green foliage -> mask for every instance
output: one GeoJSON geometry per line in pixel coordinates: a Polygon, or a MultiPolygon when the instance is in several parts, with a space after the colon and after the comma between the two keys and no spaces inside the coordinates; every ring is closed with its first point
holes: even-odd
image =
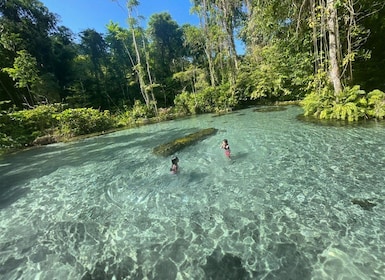
{"type": "Polygon", "coordinates": [[[231,93],[230,89],[229,84],[225,84],[217,87],[207,87],[196,93],[192,93],[184,92],[176,96],[175,100],[174,100],[176,111],[185,114],[193,114],[215,112],[226,110],[233,107],[237,104],[238,100],[235,95],[231,93]]]}
{"type": "Polygon", "coordinates": [[[131,114],[134,119],[141,118],[141,117],[145,117],[147,114],[147,106],[144,104],[139,100],[135,100],[134,106],[133,107],[131,111],[131,114]]]}
{"type": "Polygon", "coordinates": [[[153,116],[153,112],[148,113],[150,110],[143,104],[139,101],[137,101],[135,106],[131,109],[125,105],[125,110],[118,113],[114,118],[116,121],[116,127],[130,127],[135,126],[139,124],[150,123],[153,121],[161,121],[171,119],[173,119],[175,116],[173,108],[159,108],[158,113],[156,117],[153,116]],[[152,119],[149,117],[152,116],[152,119]]]}
{"type": "Polygon", "coordinates": [[[22,146],[29,145],[38,137],[47,134],[47,131],[52,130],[58,123],[54,115],[62,109],[62,105],[58,104],[54,104],[52,105],[41,105],[29,110],[24,110],[8,113],[4,112],[0,114],[1,132],[0,136],[1,140],[1,149],[21,147],[22,146]]]}
{"type": "Polygon", "coordinates": [[[196,94],[195,93],[193,97],[191,93],[184,91],[182,93],[176,96],[174,101],[175,107],[177,112],[187,115],[192,113],[195,112],[195,104],[194,99],[196,98],[196,94]]]}
{"type": "MultiPolygon", "coordinates": [[[[14,148],[19,145],[7,134],[7,132],[9,133],[10,128],[9,124],[11,123],[10,117],[7,113],[6,111],[0,110],[0,154],[5,150],[10,148],[14,148]]],[[[9,103],[9,101],[0,101],[0,106],[4,104],[9,103]]]]}
{"type": "MultiPolygon", "coordinates": [[[[124,112],[116,116],[112,116],[109,111],[101,111],[91,108],[65,109],[62,104],[43,105],[37,106],[32,109],[12,112],[0,111],[0,150],[4,150],[17,148],[34,144],[33,142],[39,137],[46,136],[51,136],[55,139],[66,138],[94,133],[101,132],[118,127],[131,126],[137,123],[138,120],[141,121],[153,116],[153,111],[139,101],[136,101],[134,106],[130,109],[126,108],[124,112]]],[[[163,120],[167,119],[172,115],[170,109],[159,110],[159,117],[155,120],[163,120]]],[[[0,101],[0,105],[8,103],[0,101]]]]}
{"type": "Polygon", "coordinates": [[[134,124],[135,123],[135,119],[132,116],[132,115],[131,111],[128,110],[126,106],[124,107],[127,109],[122,112],[119,112],[115,118],[117,123],[116,126],[119,127],[128,127],[134,124]]]}
{"type": "Polygon", "coordinates": [[[302,108],[303,106],[305,116],[313,116],[320,119],[325,119],[346,120],[350,122],[359,120],[360,119],[371,119],[369,118],[382,119],[385,117],[385,93],[379,90],[375,90],[367,94],[357,85],[351,88],[347,86],[340,94],[336,95],[334,93],[330,88],[324,88],[317,92],[310,92],[301,103],[302,108]]]}
{"type": "Polygon", "coordinates": [[[183,33],[176,22],[172,19],[170,14],[164,12],[159,14],[154,14],[149,18],[147,33],[150,37],[150,41],[151,67],[153,69],[154,75],[159,79],[163,80],[166,78],[171,76],[173,71],[180,71],[184,65],[178,65],[178,61],[182,56],[184,51],[183,48],[183,41],[182,39],[183,33]]]}
{"type": "Polygon", "coordinates": [[[65,136],[70,137],[88,134],[92,133],[101,132],[112,128],[116,126],[116,122],[111,116],[109,111],[105,111],[101,112],[98,110],[90,108],[78,108],[76,109],[67,109],[60,113],[56,115],[56,119],[59,121],[60,132],[65,136]]]}
{"type": "Polygon", "coordinates": [[[259,99],[263,98],[284,100],[297,99],[301,98],[305,91],[303,85],[308,83],[308,77],[311,72],[310,66],[310,61],[308,54],[299,52],[295,53],[285,46],[276,44],[254,49],[254,53],[249,53],[241,67],[237,82],[237,91],[242,93],[242,98],[259,99]]]}
{"type": "Polygon", "coordinates": [[[57,125],[57,121],[55,118],[56,113],[62,110],[62,104],[53,104],[51,105],[40,105],[35,107],[34,109],[18,111],[11,114],[10,115],[12,119],[19,122],[29,131],[36,135],[40,136],[46,131],[44,130],[52,128],[57,125]]]}
{"type": "Polygon", "coordinates": [[[368,93],[367,104],[368,106],[367,111],[368,115],[374,118],[379,119],[384,119],[385,115],[385,93],[379,90],[374,90],[368,93]]]}
{"type": "Polygon", "coordinates": [[[22,50],[17,52],[17,56],[14,61],[13,68],[8,67],[1,69],[5,72],[15,81],[16,81],[15,85],[20,88],[28,87],[32,84],[38,80],[38,76],[37,63],[36,58],[32,57],[26,50],[22,50]]]}
{"type": "Polygon", "coordinates": [[[152,117],[154,116],[154,112],[155,104],[152,102],[151,101],[148,107],[139,100],[135,100],[134,105],[131,110],[132,119],[133,118],[135,119],[152,117]]]}

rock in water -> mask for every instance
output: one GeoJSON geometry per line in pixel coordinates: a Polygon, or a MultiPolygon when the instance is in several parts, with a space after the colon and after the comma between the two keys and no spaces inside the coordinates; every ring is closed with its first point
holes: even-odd
{"type": "Polygon", "coordinates": [[[157,155],[165,156],[169,156],[180,150],[197,142],[217,133],[218,130],[214,128],[207,128],[180,138],[175,139],[175,140],[158,146],[153,149],[153,153],[157,155]]]}

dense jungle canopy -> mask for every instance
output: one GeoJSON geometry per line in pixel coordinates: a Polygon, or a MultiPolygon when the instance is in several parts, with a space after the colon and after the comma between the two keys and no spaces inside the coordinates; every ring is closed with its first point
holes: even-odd
{"type": "MultiPolygon", "coordinates": [[[[329,119],[355,120],[370,118],[382,119],[385,115],[385,81],[383,71],[385,67],[385,3],[381,0],[192,0],[190,10],[200,18],[199,26],[185,25],[179,26],[168,13],[152,14],[146,27],[141,26],[140,17],[135,16],[140,9],[140,1],[132,0],[126,2],[128,27],[122,27],[112,21],[106,24],[106,31],[103,35],[89,28],[76,34],[64,26],[59,25],[58,16],[52,13],[38,0],[0,0],[0,112],[3,143],[10,133],[4,126],[11,126],[11,121],[24,119],[17,112],[55,104],[54,112],[67,112],[39,126],[43,130],[56,124],[76,112],[83,116],[90,108],[106,113],[130,115],[131,118],[156,116],[166,108],[172,108],[181,114],[191,114],[227,110],[247,101],[269,102],[294,100],[300,101],[306,115],[329,119]],[[245,53],[238,55],[236,45],[241,40],[245,46],[245,53]]],[[[103,129],[111,124],[102,123],[103,129]]]]}

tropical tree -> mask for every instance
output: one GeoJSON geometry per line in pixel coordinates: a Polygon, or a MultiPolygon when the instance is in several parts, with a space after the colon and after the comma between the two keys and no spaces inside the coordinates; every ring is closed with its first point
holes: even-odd
{"type": "MultiPolygon", "coordinates": [[[[49,83],[56,83],[56,78],[52,75],[53,63],[50,35],[55,29],[57,20],[55,15],[49,12],[47,8],[39,1],[35,0],[28,1],[16,0],[2,0],[0,4],[0,53],[3,58],[0,62],[0,68],[12,68],[17,57],[19,61],[15,64],[20,64],[21,60],[30,59],[25,55],[27,53],[37,61],[33,62],[39,74],[45,77],[43,79],[49,83]],[[24,55],[18,52],[25,51],[24,55]]],[[[0,75],[0,84],[5,94],[0,93],[0,98],[13,100],[14,105],[20,106],[26,102],[25,97],[30,95],[31,92],[26,94],[22,89],[13,87],[13,83],[10,80],[11,77],[7,75],[0,75]]],[[[31,104],[34,100],[28,100],[31,104]]],[[[10,73],[6,71],[2,73],[10,73]]]]}
{"type": "Polygon", "coordinates": [[[141,92],[147,108],[154,107],[156,113],[157,110],[156,101],[153,92],[154,85],[152,75],[150,70],[148,49],[147,51],[145,35],[143,31],[138,25],[138,21],[133,14],[136,10],[137,6],[139,6],[139,1],[135,0],[128,0],[126,4],[127,4],[128,18],[129,29],[132,36],[132,40],[135,52],[135,60],[133,60],[134,64],[133,66],[139,82],[141,92]],[[138,42],[138,37],[142,42],[141,47],[138,42]],[[144,57],[144,63],[143,65],[142,58],[142,54],[144,57]]]}
{"type": "Polygon", "coordinates": [[[114,97],[115,102],[119,107],[127,105],[131,106],[134,105],[134,100],[142,98],[141,97],[140,91],[135,79],[135,73],[133,69],[134,62],[133,61],[132,38],[128,30],[121,27],[116,23],[110,22],[107,26],[107,33],[105,38],[108,48],[108,53],[109,61],[107,67],[107,75],[108,87],[114,97]]]}
{"type": "Polygon", "coordinates": [[[36,96],[34,96],[33,89],[38,82],[39,78],[36,59],[32,56],[25,50],[17,51],[17,56],[14,61],[13,67],[8,67],[1,69],[5,72],[15,81],[15,86],[18,88],[26,88],[28,92],[28,96],[23,96],[24,101],[26,106],[27,105],[30,107],[35,104],[37,100],[36,96]]]}
{"type": "Polygon", "coordinates": [[[70,89],[75,79],[75,69],[74,60],[78,52],[76,43],[74,41],[74,35],[71,30],[64,26],[59,26],[55,32],[50,36],[52,53],[52,60],[53,74],[56,78],[60,96],[60,101],[64,101],[69,94],[70,96],[70,89]]]}
{"type": "Polygon", "coordinates": [[[66,98],[72,105],[77,106],[82,106],[82,102],[77,105],[73,101],[74,96],[76,101],[83,99],[88,101],[85,105],[93,107],[110,108],[111,102],[106,85],[105,71],[107,62],[107,47],[102,35],[93,29],[86,29],[80,33],[80,42],[78,45],[78,54],[74,61],[75,69],[74,67],[75,82],[72,87],[72,95],[66,98]]]}
{"type": "Polygon", "coordinates": [[[173,73],[178,72],[183,69],[182,58],[184,53],[183,44],[183,34],[182,30],[178,25],[171,17],[169,13],[162,13],[158,14],[153,14],[150,18],[148,24],[147,33],[149,34],[150,46],[150,54],[152,58],[151,66],[154,71],[154,75],[158,81],[162,81],[171,76],[173,73]]]}

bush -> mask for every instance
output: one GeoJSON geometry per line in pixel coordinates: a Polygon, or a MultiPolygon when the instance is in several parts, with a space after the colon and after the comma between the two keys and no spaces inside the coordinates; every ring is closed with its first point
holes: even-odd
{"type": "MultiPolygon", "coordinates": [[[[130,126],[134,125],[138,123],[138,120],[145,122],[149,118],[151,118],[155,116],[154,111],[155,113],[155,103],[150,103],[150,108],[148,107],[139,100],[135,100],[134,106],[130,109],[128,106],[124,106],[124,111],[119,113],[115,118],[116,118],[117,126],[121,127],[130,126]]],[[[159,115],[160,111],[158,111],[159,115]]]]}
{"type": "Polygon", "coordinates": [[[39,105],[32,109],[24,110],[8,113],[3,111],[0,115],[0,129],[1,127],[0,144],[2,149],[15,148],[22,146],[30,145],[36,138],[47,134],[47,131],[52,129],[57,126],[57,121],[54,115],[61,110],[61,104],[54,104],[52,105],[39,105]]]}
{"type": "Polygon", "coordinates": [[[12,122],[9,115],[4,112],[0,112],[0,153],[1,155],[2,151],[20,147],[22,145],[16,141],[11,137],[11,133],[13,132],[14,134],[16,127],[13,127],[12,122]]]}
{"type": "Polygon", "coordinates": [[[313,116],[320,119],[329,119],[353,121],[357,121],[360,119],[368,119],[372,118],[377,119],[383,119],[385,116],[385,93],[379,90],[375,90],[367,94],[365,91],[360,89],[360,86],[357,85],[353,87],[347,87],[339,94],[335,96],[334,92],[328,87],[323,88],[320,92],[312,92],[300,103],[304,110],[304,116],[313,116]]]}
{"type": "Polygon", "coordinates": [[[176,96],[174,102],[176,111],[183,114],[190,114],[207,113],[220,111],[225,110],[234,106],[237,104],[237,100],[236,96],[232,93],[228,84],[226,84],[216,87],[208,87],[196,93],[192,93],[184,92],[176,96]]]}
{"type": "Polygon", "coordinates": [[[11,114],[10,115],[12,119],[19,122],[30,132],[35,133],[39,136],[45,133],[45,130],[57,126],[57,121],[55,116],[58,112],[62,110],[62,104],[54,104],[52,105],[41,105],[37,106],[33,109],[18,111],[11,114]]]}
{"type": "Polygon", "coordinates": [[[147,106],[140,101],[141,100],[135,100],[134,105],[131,111],[131,114],[134,119],[142,118],[147,117],[149,117],[149,112],[147,106]]]}
{"type": "Polygon", "coordinates": [[[0,132],[0,155],[1,155],[3,151],[20,147],[21,145],[22,144],[18,143],[15,141],[9,136],[4,133],[0,132]]]}
{"type": "Polygon", "coordinates": [[[385,93],[379,90],[374,90],[368,93],[367,107],[367,114],[371,117],[378,119],[384,119],[385,115],[385,93]]]}
{"type": "Polygon", "coordinates": [[[69,137],[83,135],[98,132],[100,132],[116,127],[116,121],[113,119],[108,111],[101,112],[98,110],[90,108],[79,108],[75,109],[68,109],[57,115],[56,118],[59,122],[60,132],[65,136],[69,137]]]}
{"type": "Polygon", "coordinates": [[[196,107],[195,103],[196,94],[191,94],[185,91],[180,94],[176,96],[174,102],[176,111],[182,114],[186,115],[195,113],[195,107],[196,107]]]}
{"type": "Polygon", "coordinates": [[[122,112],[119,112],[117,116],[115,117],[117,125],[117,127],[125,127],[133,125],[135,123],[135,119],[132,116],[132,112],[128,110],[126,110],[122,112]]]}

